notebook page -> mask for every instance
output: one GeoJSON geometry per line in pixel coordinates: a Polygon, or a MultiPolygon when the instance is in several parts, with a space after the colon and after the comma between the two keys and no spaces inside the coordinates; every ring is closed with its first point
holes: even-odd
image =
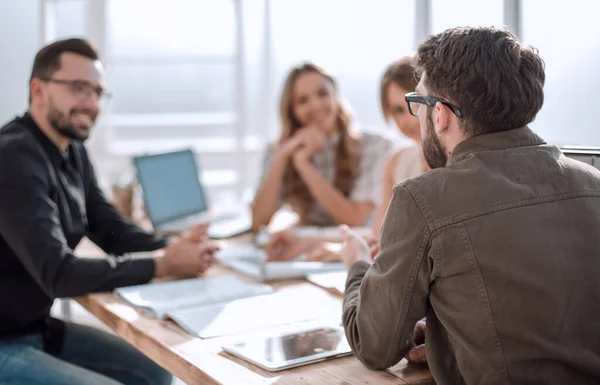
{"type": "Polygon", "coordinates": [[[167,317],[171,318],[190,334],[205,338],[235,334],[304,321],[317,319],[328,320],[339,323],[341,319],[341,301],[322,290],[308,285],[301,288],[282,289],[276,293],[262,296],[236,300],[226,304],[219,304],[200,307],[174,310],[167,313],[167,317]]]}
{"type": "Polygon", "coordinates": [[[152,314],[159,318],[163,318],[166,312],[171,310],[227,302],[241,298],[271,293],[274,291],[270,286],[246,282],[233,275],[224,275],[214,277],[189,279],[183,280],[148,284],[115,289],[116,294],[134,306],[144,309],[149,309],[152,314]]]}

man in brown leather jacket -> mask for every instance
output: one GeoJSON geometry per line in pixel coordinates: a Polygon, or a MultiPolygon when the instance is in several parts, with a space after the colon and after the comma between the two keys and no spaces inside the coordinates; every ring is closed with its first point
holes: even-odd
{"type": "Polygon", "coordinates": [[[420,46],[416,63],[423,75],[415,93],[406,96],[411,112],[420,119],[425,157],[432,171],[396,186],[380,235],[381,250],[372,263],[366,244],[350,234],[342,257],[349,268],[343,318],[347,336],[356,356],[370,368],[383,369],[398,363],[414,345],[413,332],[416,322],[426,316],[426,357],[437,384],[600,384],[600,171],[565,157],[557,147],[548,145],[526,125],[533,121],[543,102],[544,64],[536,50],[520,43],[512,33],[494,28],[454,28],[432,37],[420,46]]]}

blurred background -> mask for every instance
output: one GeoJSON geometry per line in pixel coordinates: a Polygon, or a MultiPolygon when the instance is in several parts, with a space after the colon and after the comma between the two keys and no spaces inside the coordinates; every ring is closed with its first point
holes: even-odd
{"type": "Polygon", "coordinates": [[[594,25],[600,10],[600,2],[593,0],[438,0],[0,0],[0,86],[0,120],[2,124],[27,109],[28,80],[35,52],[44,44],[60,38],[85,35],[97,45],[107,71],[109,88],[114,94],[87,145],[103,186],[108,187],[130,170],[130,157],[135,154],[160,152],[187,147],[196,149],[203,179],[213,202],[250,200],[258,180],[264,146],[278,135],[278,100],[282,81],[291,65],[308,59],[324,67],[339,80],[342,92],[364,130],[399,135],[383,119],[379,105],[379,79],[388,63],[414,50],[428,36],[453,26],[476,25],[506,26],[518,35],[521,40],[538,48],[546,63],[547,75],[544,105],[532,127],[549,142],[561,145],[600,146],[600,133],[595,112],[596,90],[600,88],[597,62],[600,58],[600,30],[594,25]]]}

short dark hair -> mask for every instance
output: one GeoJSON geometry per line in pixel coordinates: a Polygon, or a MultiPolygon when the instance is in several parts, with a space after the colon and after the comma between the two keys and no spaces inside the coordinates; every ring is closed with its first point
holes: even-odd
{"type": "Polygon", "coordinates": [[[387,91],[390,85],[393,83],[410,92],[414,91],[418,83],[419,79],[414,63],[414,55],[408,55],[390,64],[382,76],[380,84],[380,101],[383,115],[388,120],[391,116],[390,105],[387,96],[387,91]]]}
{"type": "Polygon", "coordinates": [[[460,27],[449,29],[428,39],[418,49],[416,64],[420,72],[424,71],[426,76],[425,83],[432,95],[446,99],[459,107],[464,116],[461,120],[461,126],[468,136],[515,129],[526,125],[533,121],[544,102],[543,88],[545,81],[544,62],[534,47],[523,45],[511,32],[493,27],[460,27]]]}
{"type": "Polygon", "coordinates": [[[81,38],[68,38],[70,39],[59,40],[47,45],[39,50],[35,57],[31,74],[30,81],[34,78],[49,78],[57,71],[61,68],[61,62],[60,60],[62,53],[69,52],[77,54],[93,60],[99,60],[99,55],[92,43],[85,39],[81,38]]]}

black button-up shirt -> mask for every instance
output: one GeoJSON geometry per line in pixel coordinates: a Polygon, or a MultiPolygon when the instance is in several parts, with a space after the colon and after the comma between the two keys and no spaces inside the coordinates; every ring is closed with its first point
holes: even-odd
{"type": "Polygon", "coordinates": [[[43,331],[54,298],[77,296],[93,292],[110,290],[116,287],[145,283],[153,277],[155,268],[153,259],[130,259],[121,255],[129,252],[154,250],[164,247],[165,241],[145,232],[133,224],[126,222],[106,200],[98,185],[93,169],[84,146],[78,142],[71,143],[65,152],[61,152],[39,128],[28,113],[0,128],[0,337],[43,331]],[[72,251],[85,235],[109,254],[108,258],[77,258],[72,251]]]}

